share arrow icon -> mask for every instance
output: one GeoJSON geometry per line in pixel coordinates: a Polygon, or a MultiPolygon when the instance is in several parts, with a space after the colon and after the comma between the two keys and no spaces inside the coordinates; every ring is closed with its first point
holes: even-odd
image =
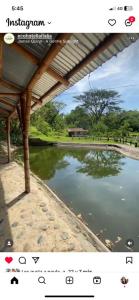
{"type": "Polygon", "coordinates": [[[32,257],[32,259],[33,259],[35,264],[38,262],[39,258],[40,257],[32,257]]]}

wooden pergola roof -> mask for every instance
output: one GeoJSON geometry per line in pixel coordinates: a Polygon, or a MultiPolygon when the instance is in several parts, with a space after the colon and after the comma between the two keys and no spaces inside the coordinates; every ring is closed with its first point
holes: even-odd
{"type": "Polygon", "coordinates": [[[14,34],[16,38],[14,43],[10,45],[5,44],[2,33],[0,37],[0,116],[6,117],[10,116],[14,118],[17,114],[17,107],[19,102],[20,96],[24,94],[28,89],[32,91],[31,112],[52,99],[77,82],[89,73],[95,70],[112,57],[134,42],[139,38],[139,34],[134,34],[134,40],[129,39],[129,34],[90,34],[74,34],[65,33],[61,34],[52,34],[52,39],[56,42],[50,43],[46,43],[45,41],[41,44],[33,44],[19,43],[17,37],[18,34],[14,34]]]}

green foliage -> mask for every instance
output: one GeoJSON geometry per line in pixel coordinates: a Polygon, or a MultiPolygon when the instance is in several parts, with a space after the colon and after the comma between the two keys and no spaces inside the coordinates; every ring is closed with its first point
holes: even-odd
{"type": "MultiPolygon", "coordinates": [[[[18,145],[22,143],[22,136],[20,127],[19,122],[18,120],[12,120],[11,125],[11,141],[13,144],[17,144],[18,145]]],[[[5,140],[7,139],[6,128],[6,120],[2,119],[0,119],[0,140],[5,140]]]]}
{"type": "Polygon", "coordinates": [[[90,125],[90,118],[83,107],[78,106],[73,110],[69,113],[69,114],[65,116],[67,126],[71,128],[77,127],[80,128],[89,129],[90,125]]]}
{"type": "Polygon", "coordinates": [[[53,123],[53,129],[56,131],[61,133],[64,129],[65,127],[65,123],[64,116],[62,114],[58,114],[55,118],[54,122],[53,123]]]}
{"type": "Polygon", "coordinates": [[[99,121],[96,125],[95,124],[92,131],[92,135],[93,134],[97,136],[99,136],[106,135],[108,131],[108,127],[105,125],[103,121],[99,121]]]}
{"type": "Polygon", "coordinates": [[[121,133],[122,137],[126,137],[129,136],[129,132],[132,131],[132,128],[130,128],[130,125],[128,121],[124,121],[123,125],[118,129],[122,132],[121,133]]]}
{"type": "Polygon", "coordinates": [[[49,124],[43,119],[41,115],[38,115],[38,116],[35,121],[34,123],[33,121],[33,123],[39,131],[46,135],[50,135],[48,134],[51,133],[51,128],[49,124]]]}
{"type": "Polygon", "coordinates": [[[36,127],[39,131],[47,136],[50,135],[57,133],[55,132],[60,132],[64,130],[65,126],[65,122],[63,114],[60,113],[60,110],[64,108],[63,103],[53,102],[53,101],[46,104],[41,108],[34,113],[31,117],[31,125],[36,127]]]}
{"type": "Polygon", "coordinates": [[[120,109],[119,105],[122,101],[118,98],[120,98],[120,95],[115,90],[96,89],[85,92],[83,94],[75,97],[76,100],[81,103],[81,108],[82,106],[85,110],[88,116],[90,116],[90,120],[93,125],[94,121],[96,123],[98,123],[102,116],[106,114],[111,112],[120,111],[120,109]]]}
{"type": "Polygon", "coordinates": [[[18,120],[12,120],[11,125],[11,142],[14,144],[18,145],[22,144],[22,134],[19,122],[18,120]]]}
{"type": "MultiPolygon", "coordinates": [[[[64,104],[56,101],[52,101],[46,104],[39,109],[31,115],[31,128],[30,132],[31,136],[35,137],[37,136],[45,140],[56,141],[71,141],[71,139],[68,139],[68,133],[67,129],[77,127],[89,130],[88,131],[88,135],[93,138],[98,138],[105,137],[109,141],[112,137],[115,141],[118,138],[125,139],[129,136],[133,137],[137,140],[137,135],[139,135],[139,111],[129,111],[121,110],[119,106],[121,102],[119,98],[119,94],[115,91],[109,90],[91,90],[75,98],[81,103],[69,113],[65,115],[61,112],[64,107],[64,104]]],[[[20,126],[18,120],[12,120],[11,125],[11,139],[12,143],[17,144],[22,144],[22,136],[20,126]]],[[[0,140],[6,139],[5,120],[0,119],[0,140]]],[[[86,141],[87,137],[83,139],[86,141]]],[[[92,141],[90,138],[90,142],[92,141]]]]}

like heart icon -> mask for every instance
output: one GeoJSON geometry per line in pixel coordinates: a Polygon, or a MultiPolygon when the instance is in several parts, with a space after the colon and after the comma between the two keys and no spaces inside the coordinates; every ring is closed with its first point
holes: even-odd
{"type": "Polygon", "coordinates": [[[5,260],[9,265],[13,260],[13,258],[11,257],[6,257],[5,260]]]}
{"type": "Polygon", "coordinates": [[[116,20],[114,19],[109,19],[108,21],[109,25],[114,26],[116,24],[116,20]]]}

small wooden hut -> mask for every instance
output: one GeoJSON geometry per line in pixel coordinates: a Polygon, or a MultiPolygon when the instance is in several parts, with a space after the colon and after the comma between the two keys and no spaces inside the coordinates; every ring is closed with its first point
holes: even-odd
{"type": "Polygon", "coordinates": [[[82,128],[70,128],[69,127],[68,132],[69,137],[83,137],[87,135],[88,132],[89,131],[82,128]]]}

